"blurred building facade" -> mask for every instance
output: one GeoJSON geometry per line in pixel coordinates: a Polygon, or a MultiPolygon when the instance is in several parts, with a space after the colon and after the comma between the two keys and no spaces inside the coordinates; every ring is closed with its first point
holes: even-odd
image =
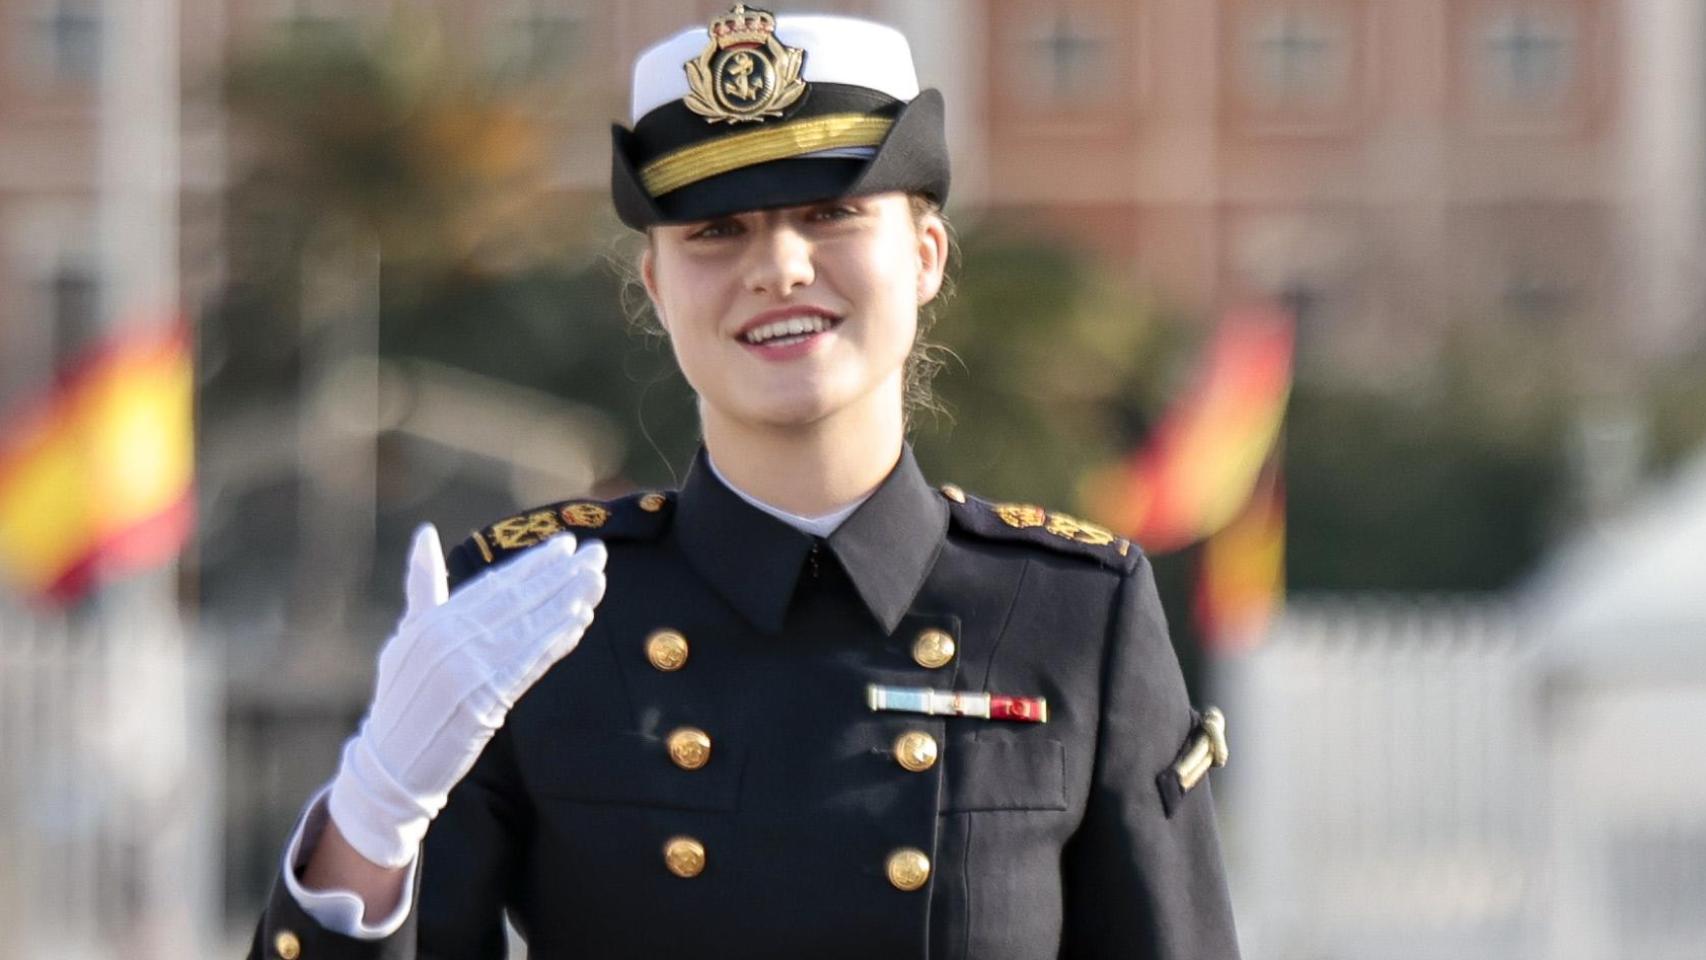
{"type": "Polygon", "coordinates": [[[1427,359],[1450,324],[1504,322],[1538,327],[1574,344],[1577,357],[1611,358],[1650,351],[1692,334],[1675,317],[1699,313],[1699,293],[1674,280],[1655,286],[1650,263],[1698,262],[1699,242],[1679,221],[1699,222],[1701,168],[1693,145],[1654,156],[1653,147],[1699,129],[1700,70],[1685,66],[1702,48],[1697,5],[1621,0],[1235,0],[1194,4],[1159,0],[1087,0],[1051,5],[997,0],[987,41],[990,95],[984,101],[992,207],[1013,209],[1072,236],[1090,235],[1098,249],[1163,291],[1198,309],[1254,296],[1280,297],[1301,315],[1304,355],[1390,375],[1427,359]],[[1632,192],[1671,212],[1666,230],[1625,216],[1632,192]],[[1637,263],[1625,254],[1638,239],[1646,253],[1637,263]]]}
{"type": "MultiPolygon", "coordinates": [[[[1065,0],[957,0],[921,5],[888,0],[810,0],[785,10],[829,9],[898,23],[914,41],[924,81],[948,90],[956,155],[956,207],[1046,225],[1198,312],[1253,296],[1281,296],[1305,318],[1305,349],[1385,370],[1428,355],[1446,325],[1499,319],[1554,330],[1590,356],[1661,352],[1692,336],[1703,293],[1691,267],[1702,253],[1702,12],[1687,0],[1065,0]]],[[[314,0],[181,0],[176,52],[183,82],[182,183],[183,302],[193,307],[218,287],[218,196],[229,155],[217,107],[220,65],[273,34],[433,8],[495,76],[564,86],[557,153],[563,190],[603,193],[608,121],[625,115],[628,63],[646,42],[727,8],[722,2],[538,0],[331,3],[314,0]]],[[[102,17],[98,0],[25,0],[0,19],[0,244],[0,399],[38,378],[53,353],[91,323],[100,294],[95,213],[102,17]]]]}

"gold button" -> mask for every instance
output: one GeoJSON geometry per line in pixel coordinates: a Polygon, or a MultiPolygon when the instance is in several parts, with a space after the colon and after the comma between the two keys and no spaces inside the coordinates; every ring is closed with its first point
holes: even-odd
{"type": "Polygon", "coordinates": [[[680,632],[670,629],[661,629],[651,633],[646,642],[646,654],[652,665],[660,671],[671,672],[681,669],[685,664],[689,655],[689,648],[686,638],[680,632]]]}
{"type": "Polygon", "coordinates": [[[943,484],[940,488],[941,493],[947,498],[957,503],[962,504],[966,503],[966,495],[962,488],[954,484],[943,484]]]}
{"type": "Polygon", "coordinates": [[[955,655],[956,645],[952,636],[943,630],[931,628],[922,632],[915,641],[912,652],[913,658],[920,666],[932,669],[939,668],[949,663],[955,655]]]}
{"type": "Polygon", "coordinates": [[[886,864],[886,871],[889,882],[897,889],[908,892],[915,891],[925,886],[930,874],[930,861],[923,852],[915,848],[903,847],[890,854],[886,864]]]}
{"type": "Polygon", "coordinates": [[[640,498],[639,503],[640,508],[647,512],[657,512],[665,506],[667,499],[663,494],[654,492],[645,495],[640,498]]]}
{"type": "Polygon", "coordinates": [[[922,772],[932,768],[938,757],[938,746],[936,740],[930,734],[920,731],[910,731],[900,735],[894,742],[892,752],[898,763],[906,770],[912,772],[922,772]]]}
{"type": "Polygon", "coordinates": [[[711,740],[705,732],[699,729],[690,727],[683,727],[675,730],[667,738],[667,745],[670,758],[679,767],[685,770],[696,770],[708,764],[711,753],[711,740]]]}
{"type": "Polygon", "coordinates": [[[301,948],[299,939],[296,934],[288,930],[281,930],[274,938],[273,945],[276,953],[283,960],[296,960],[300,956],[301,948]]]}
{"type": "Polygon", "coordinates": [[[688,878],[696,877],[704,870],[706,863],[705,847],[698,840],[685,836],[678,836],[669,839],[665,844],[664,853],[666,864],[671,873],[679,877],[688,878]]]}

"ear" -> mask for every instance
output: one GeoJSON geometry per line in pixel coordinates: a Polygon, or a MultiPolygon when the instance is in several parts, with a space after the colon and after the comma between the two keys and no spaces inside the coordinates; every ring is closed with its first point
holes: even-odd
{"type": "Polygon", "coordinates": [[[928,213],[917,226],[918,257],[919,267],[917,286],[917,298],[920,306],[928,303],[935,298],[940,291],[944,280],[950,246],[946,225],[940,216],[928,213]]]}
{"type": "Polygon", "coordinates": [[[667,334],[668,322],[661,305],[657,284],[654,250],[649,238],[647,245],[640,255],[639,268],[641,280],[659,322],[667,334]]]}

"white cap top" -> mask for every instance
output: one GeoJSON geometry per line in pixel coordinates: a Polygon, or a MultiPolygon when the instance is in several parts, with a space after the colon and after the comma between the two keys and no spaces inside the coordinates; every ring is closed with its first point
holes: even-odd
{"type": "MultiPolygon", "coordinates": [[[[801,76],[805,81],[847,84],[875,89],[902,101],[910,101],[920,92],[909,46],[903,34],[894,28],[861,19],[822,15],[777,16],[775,36],[782,44],[807,51],[801,76]]],[[[636,123],[653,109],[687,96],[690,91],[684,64],[699,56],[709,42],[707,28],[695,26],[640,53],[634,67],[630,123],[636,123]]]]}

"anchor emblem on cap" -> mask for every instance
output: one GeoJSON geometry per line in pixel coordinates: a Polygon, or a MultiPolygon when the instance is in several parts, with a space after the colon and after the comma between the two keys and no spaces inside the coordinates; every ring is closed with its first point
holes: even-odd
{"type": "Polygon", "coordinates": [[[708,28],[709,42],[700,55],[684,64],[690,90],[683,103],[710,123],[760,121],[767,117],[777,117],[804,94],[807,85],[800,77],[806,51],[782,44],[775,36],[776,21],[771,12],[736,4],[729,13],[712,19],[708,28]]]}

